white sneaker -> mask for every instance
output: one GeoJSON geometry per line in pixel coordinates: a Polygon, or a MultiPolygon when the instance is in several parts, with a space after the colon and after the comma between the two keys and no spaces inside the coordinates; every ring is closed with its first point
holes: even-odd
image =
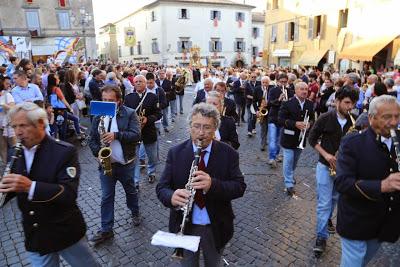
{"type": "Polygon", "coordinates": [[[256,129],[253,129],[252,132],[252,134],[256,134],[256,129]]]}

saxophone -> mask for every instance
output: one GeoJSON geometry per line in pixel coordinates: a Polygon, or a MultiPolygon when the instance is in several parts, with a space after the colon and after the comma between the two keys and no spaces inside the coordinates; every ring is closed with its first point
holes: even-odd
{"type": "MultiPolygon", "coordinates": [[[[14,154],[11,158],[10,162],[6,165],[5,169],[1,178],[0,179],[0,184],[2,179],[2,178],[7,175],[10,174],[14,164],[15,164],[16,160],[21,156],[22,148],[22,144],[19,142],[18,142],[15,147],[14,154]]],[[[7,193],[0,193],[0,209],[4,204],[6,199],[7,193]]]]}
{"type": "MultiPolygon", "coordinates": [[[[111,159],[112,149],[101,139],[102,137],[106,132],[105,126],[104,123],[105,116],[101,116],[100,121],[99,129],[101,148],[99,152],[98,151],[98,156],[104,175],[108,176],[112,176],[112,172],[111,159]]],[[[112,123],[110,118],[110,123],[112,123]]]]}
{"type": "MultiPolygon", "coordinates": [[[[355,120],[351,114],[349,110],[348,113],[348,114],[352,123],[352,124],[346,133],[346,135],[352,133],[357,132],[357,129],[355,127],[355,120]]],[[[336,169],[334,168],[329,168],[330,176],[335,177],[336,175],[336,169]]],[[[339,152],[336,152],[335,157],[337,157],[337,153],[339,152]]]]}
{"type": "Polygon", "coordinates": [[[263,93],[263,98],[261,102],[259,112],[257,116],[257,121],[255,122],[261,123],[263,122],[265,118],[268,113],[266,98],[266,92],[263,93]]]}
{"type": "MultiPolygon", "coordinates": [[[[183,216],[178,235],[184,235],[185,226],[189,222],[189,218],[188,217],[192,209],[192,208],[194,201],[196,190],[192,187],[193,182],[194,174],[198,169],[198,165],[200,161],[201,147],[201,140],[197,140],[197,146],[193,161],[191,167],[188,179],[188,181],[185,186],[185,189],[190,192],[190,196],[188,201],[185,206],[184,206],[179,209],[183,211],[183,216]]],[[[174,258],[179,259],[183,259],[183,249],[181,248],[177,248],[172,256],[174,258]]]]}

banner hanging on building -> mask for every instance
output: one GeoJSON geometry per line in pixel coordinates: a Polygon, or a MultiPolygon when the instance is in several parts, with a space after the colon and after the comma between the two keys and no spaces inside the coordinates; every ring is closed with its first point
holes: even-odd
{"type": "Polygon", "coordinates": [[[127,27],[124,29],[125,37],[125,46],[127,46],[131,47],[136,45],[136,38],[135,31],[134,27],[127,27]]]}

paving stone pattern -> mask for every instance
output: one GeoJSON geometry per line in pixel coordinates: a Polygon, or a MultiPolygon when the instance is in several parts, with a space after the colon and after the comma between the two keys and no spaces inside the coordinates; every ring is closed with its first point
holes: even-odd
{"type": "MultiPolygon", "coordinates": [[[[312,149],[306,148],[301,156],[295,175],[297,182],[296,189],[298,196],[297,200],[284,195],[281,163],[276,170],[267,166],[267,152],[261,152],[259,148],[259,139],[255,137],[250,138],[246,136],[247,126],[238,127],[241,145],[239,149],[241,170],[245,175],[247,189],[243,197],[233,201],[235,216],[235,234],[224,250],[224,262],[232,266],[338,266],[340,259],[340,244],[337,233],[328,240],[327,251],[320,260],[315,259],[312,250],[315,238],[315,208],[316,204],[315,183],[315,170],[317,155],[312,149]]],[[[140,186],[140,208],[144,221],[139,227],[133,227],[125,201],[125,194],[119,183],[116,189],[114,239],[92,249],[98,259],[105,267],[111,261],[117,266],[175,266],[176,262],[171,260],[172,249],[152,246],[150,242],[151,236],[158,230],[167,230],[169,212],[158,200],[155,193],[155,184],[148,184],[147,179],[143,179],[140,186]]],[[[0,266],[28,266],[27,254],[24,247],[20,213],[14,200],[0,211],[0,266]]],[[[87,146],[79,152],[82,171],[78,202],[87,223],[89,237],[99,229],[101,193],[97,165],[87,146]]],[[[166,155],[170,147],[185,140],[188,136],[186,117],[193,98],[192,88],[188,88],[185,97],[185,115],[179,115],[170,133],[163,133],[160,142],[160,163],[157,170],[157,179],[163,168],[166,155]]],[[[396,244],[385,244],[370,266],[400,266],[400,246],[396,244]]]]}

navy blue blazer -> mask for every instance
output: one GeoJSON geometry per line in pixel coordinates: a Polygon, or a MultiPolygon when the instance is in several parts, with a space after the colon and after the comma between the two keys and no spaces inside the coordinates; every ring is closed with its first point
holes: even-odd
{"type": "Polygon", "coordinates": [[[206,100],[206,96],[205,91],[206,90],[202,89],[198,91],[197,92],[196,97],[194,101],[193,100],[193,105],[203,102],[207,101],[206,100]]]}
{"type": "MultiPolygon", "coordinates": [[[[338,202],[337,229],[338,233],[343,237],[354,240],[360,240],[379,239],[380,241],[395,242],[398,238],[400,234],[400,192],[388,193],[381,193],[381,181],[390,175],[391,172],[398,172],[394,148],[390,153],[387,147],[380,140],[380,136],[376,135],[371,127],[361,133],[349,134],[342,139],[337,160],[336,170],[337,174],[334,184],[336,189],[340,194],[338,202]]],[[[399,139],[399,133],[397,135],[399,139]]]]}
{"type": "Polygon", "coordinates": [[[243,81],[243,87],[241,87],[240,80],[239,78],[238,80],[234,81],[233,84],[232,88],[232,92],[234,95],[234,99],[236,104],[239,105],[244,105],[246,102],[246,95],[245,97],[246,91],[246,85],[247,81],[243,81]]]}
{"type": "Polygon", "coordinates": [[[226,143],[230,145],[235,149],[237,150],[240,146],[239,140],[238,139],[238,135],[236,129],[235,120],[231,117],[225,116],[221,116],[221,121],[219,129],[221,140],[219,141],[226,143]]]}
{"type": "MultiPolygon", "coordinates": [[[[211,176],[212,182],[210,190],[205,195],[206,206],[209,216],[217,250],[223,248],[233,235],[233,222],[234,216],[231,204],[231,200],[242,197],[246,188],[243,175],[239,167],[239,155],[233,148],[228,145],[218,141],[213,141],[211,152],[207,165],[206,172],[211,176]]],[[[193,148],[191,140],[187,140],[169,150],[164,170],[158,183],[156,189],[157,196],[164,206],[170,208],[169,231],[175,233],[179,231],[182,218],[182,211],[174,209],[170,201],[175,190],[184,188],[187,182],[192,162],[194,158],[193,148]]]]}

